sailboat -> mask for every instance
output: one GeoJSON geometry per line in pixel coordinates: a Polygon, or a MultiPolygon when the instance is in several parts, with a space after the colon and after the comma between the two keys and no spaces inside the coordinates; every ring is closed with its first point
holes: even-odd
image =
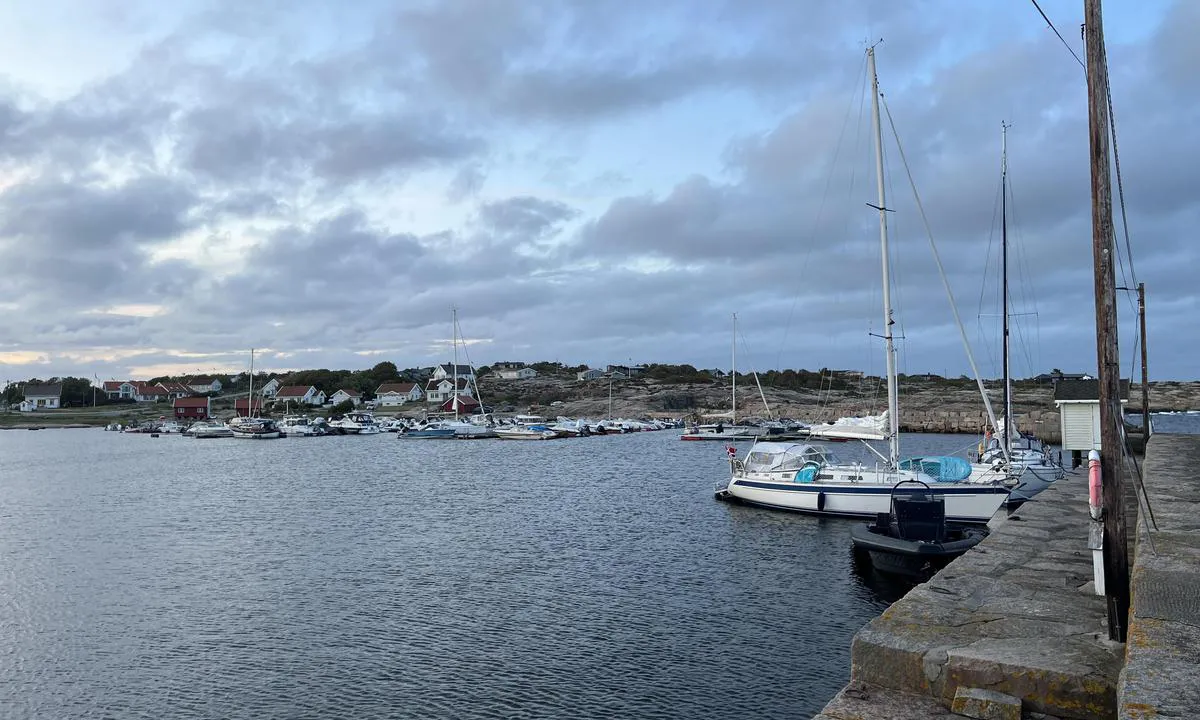
{"type": "MultiPolygon", "coordinates": [[[[422,423],[413,428],[400,433],[397,437],[404,439],[480,439],[498,437],[489,416],[479,415],[465,415],[460,412],[462,403],[459,390],[460,384],[458,357],[458,339],[460,335],[457,317],[457,308],[452,307],[452,331],[453,361],[451,378],[453,383],[451,407],[454,415],[453,420],[435,420],[422,423]]],[[[474,394],[478,396],[478,385],[474,384],[474,394]]]]}
{"type": "Polygon", "coordinates": [[[736,351],[737,339],[737,314],[733,313],[733,331],[731,361],[731,413],[719,415],[723,420],[716,423],[698,424],[686,428],[679,438],[686,441],[725,441],[729,442],[754,440],[766,433],[766,428],[756,425],[743,424],[739,426],[737,422],[737,355],[736,351]],[[730,422],[726,424],[723,419],[729,417],[730,422]]]}
{"type": "Polygon", "coordinates": [[[272,419],[253,416],[255,406],[253,392],[254,368],[254,348],[250,349],[249,387],[247,401],[246,417],[236,416],[229,421],[229,427],[235,438],[254,439],[276,439],[280,437],[280,432],[272,419]]]}
{"type": "Polygon", "coordinates": [[[1007,187],[1007,124],[1002,123],[1001,172],[1001,295],[1003,373],[1003,416],[997,419],[995,435],[989,434],[981,445],[977,460],[972,466],[972,480],[1000,479],[1011,486],[1010,504],[1022,502],[1031,498],[1065,475],[1065,469],[1051,457],[1049,447],[1038,438],[1020,433],[1014,421],[1010,364],[1010,342],[1008,286],[1007,187]]]}
{"type": "Polygon", "coordinates": [[[872,108],[882,264],[882,292],[888,399],[887,414],[889,453],[886,457],[867,444],[880,460],[874,467],[861,463],[845,463],[821,445],[781,442],[756,442],[741,459],[734,448],[729,448],[730,480],[717,488],[717,497],[773,508],[821,514],[871,518],[890,511],[892,488],[900,482],[913,481],[936,487],[936,492],[945,498],[945,519],[962,522],[986,523],[1008,497],[1008,489],[999,483],[972,483],[932,476],[919,467],[902,468],[900,463],[898,393],[891,302],[890,272],[878,83],[873,46],[866,51],[872,86],[872,108]]]}

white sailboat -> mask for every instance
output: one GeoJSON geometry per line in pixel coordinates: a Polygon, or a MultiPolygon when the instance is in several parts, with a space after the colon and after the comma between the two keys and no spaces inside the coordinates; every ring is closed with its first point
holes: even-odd
{"type": "Polygon", "coordinates": [[[985,438],[976,461],[972,466],[971,480],[1000,480],[1011,487],[1010,504],[1028,500],[1065,475],[1065,469],[1053,460],[1047,445],[1036,437],[1021,434],[1014,422],[1010,365],[1010,341],[1008,283],[1007,188],[1007,124],[1002,123],[1001,182],[1001,281],[1003,416],[996,421],[996,433],[985,438]]]}
{"type": "Polygon", "coordinates": [[[229,427],[235,438],[252,439],[278,439],[281,435],[273,420],[254,416],[253,380],[254,376],[254,348],[250,349],[249,388],[247,402],[247,417],[236,416],[230,420],[229,427]]]}
{"type": "Polygon", "coordinates": [[[733,313],[733,332],[731,356],[731,411],[727,414],[721,413],[719,422],[694,425],[685,429],[679,439],[686,441],[724,441],[729,442],[754,440],[766,432],[764,427],[744,423],[737,425],[737,355],[736,351],[737,341],[737,314],[733,313]],[[723,418],[728,418],[729,422],[725,423],[723,418]]]}
{"type": "Polygon", "coordinates": [[[921,471],[921,465],[907,470],[900,465],[898,399],[892,311],[881,125],[874,48],[868,48],[867,53],[872,86],[872,105],[882,266],[884,333],[887,371],[888,409],[884,416],[889,452],[886,458],[867,445],[880,459],[873,467],[862,463],[845,463],[822,446],[802,443],[758,442],[740,459],[730,450],[731,478],[717,490],[717,496],[767,507],[830,515],[869,517],[890,511],[891,490],[899,482],[916,480],[936,487],[936,492],[945,497],[945,515],[948,520],[984,523],[991,518],[1008,496],[1008,489],[997,483],[947,482],[921,471]]]}

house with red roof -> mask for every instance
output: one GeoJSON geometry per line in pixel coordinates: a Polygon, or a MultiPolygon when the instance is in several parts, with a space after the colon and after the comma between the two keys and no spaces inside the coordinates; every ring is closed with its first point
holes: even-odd
{"type": "Polygon", "coordinates": [[[324,392],[319,390],[314,386],[297,386],[281,386],[275,396],[275,403],[293,403],[302,405],[317,406],[325,404],[326,396],[324,392]]]}
{"type": "Polygon", "coordinates": [[[361,392],[354,390],[342,388],[338,390],[329,397],[330,402],[337,405],[350,400],[354,406],[358,406],[362,402],[361,392]]]}
{"type": "Polygon", "coordinates": [[[442,403],[440,407],[443,412],[455,412],[455,405],[457,401],[457,412],[460,414],[468,414],[473,413],[480,407],[480,403],[473,397],[466,395],[459,395],[442,403]]]}
{"type": "Polygon", "coordinates": [[[109,399],[127,399],[132,400],[135,393],[134,385],[128,381],[122,381],[112,380],[103,382],[102,389],[109,399]]]}
{"type": "MultiPolygon", "coordinates": [[[[155,402],[165,400],[172,395],[159,384],[153,384],[148,382],[131,380],[125,381],[104,381],[102,388],[106,395],[111,399],[119,399],[132,400],[138,402],[155,402]]],[[[185,395],[191,395],[189,390],[185,395]]]]}
{"type": "Polygon", "coordinates": [[[399,406],[409,402],[420,401],[424,395],[422,389],[418,384],[410,382],[386,383],[379,386],[376,391],[376,406],[399,406]]]}
{"type": "Polygon", "coordinates": [[[193,394],[191,388],[181,382],[170,380],[159,382],[157,386],[161,389],[168,399],[173,400],[180,398],[188,397],[193,394]]]}
{"type": "Polygon", "coordinates": [[[183,419],[194,420],[207,419],[210,415],[211,409],[210,398],[206,396],[198,396],[196,397],[183,397],[175,398],[173,402],[174,414],[176,419],[183,419]]]}

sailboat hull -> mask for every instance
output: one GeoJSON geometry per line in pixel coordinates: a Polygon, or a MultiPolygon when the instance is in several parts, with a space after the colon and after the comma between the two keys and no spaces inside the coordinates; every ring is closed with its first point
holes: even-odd
{"type": "MultiPolygon", "coordinates": [[[[742,502],[768,508],[834,516],[874,518],[880,513],[889,513],[892,489],[896,481],[909,478],[896,476],[894,472],[886,483],[861,482],[851,484],[762,480],[734,477],[722,491],[724,495],[742,502]]],[[[1009,496],[1008,488],[993,485],[973,486],[966,484],[938,484],[934,492],[944,496],[946,519],[959,522],[984,523],[989,521],[1009,496]]]]}

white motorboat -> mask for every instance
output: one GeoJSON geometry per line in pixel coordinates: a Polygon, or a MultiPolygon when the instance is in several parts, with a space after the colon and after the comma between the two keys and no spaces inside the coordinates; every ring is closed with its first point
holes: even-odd
{"type": "Polygon", "coordinates": [[[559,416],[553,424],[548,427],[564,437],[578,437],[587,436],[591,434],[588,422],[585,420],[575,419],[559,416]]]}
{"type": "Polygon", "coordinates": [[[882,462],[876,466],[844,462],[820,444],[760,442],[754,445],[742,460],[731,455],[731,480],[717,493],[751,504],[774,508],[830,515],[874,518],[876,514],[889,512],[892,489],[898,482],[916,480],[932,486],[938,495],[945,496],[946,519],[961,522],[986,523],[1008,498],[1008,488],[996,483],[942,482],[923,472],[896,468],[882,462]]]}
{"type": "Polygon", "coordinates": [[[311,422],[309,418],[300,416],[286,416],[279,421],[278,426],[281,433],[284,437],[294,438],[297,437],[312,437],[324,434],[324,431],[317,425],[311,422]]]}
{"type": "Polygon", "coordinates": [[[494,431],[497,438],[508,440],[545,440],[560,437],[557,432],[544,425],[508,425],[496,427],[494,431]]]}
{"type": "Polygon", "coordinates": [[[760,426],[747,424],[738,425],[719,423],[714,424],[694,425],[689,427],[680,435],[680,439],[686,441],[725,441],[730,442],[754,440],[766,436],[766,429],[760,426]]]}
{"type": "Polygon", "coordinates": [[[234,438],[251,439],[277,439],[281,437],[279,430],[274,421],[268,418],[254,417],[239,417],[231,420],[229,426],[234,438]]]}
{"type": "Polygon", "coordinates": [[[178,422],[173,420],[168,420],[159,423],[156,427],[155,432],[166,434],[182,434],[186,428],[178,422]]]}
{"type": "Polygon", "coordinates": [[[455,439],[484,439],[497,437],[494,424],[489,416],[481,415],[472,415],[455,422],[445,422],[444,426],[453,429],[455,439]]]}
{"type": "Polygon", "coordinates": [[[214,421],[201,421],[193,424],[184,432],[184,436],[199,439],[226,438],[233,437],[233,431],[227,426],[221,423],[214,421]]]}
{"type": "Polygon", "coordinates": [[[400,419],[395,417],[377,420],[377,424],[382,432],[400,432],[402,429],[407,427],[406,423],[400,419]]]}
{"type": "Polygon", "coordinates": [[[379,434],[381,430],[373,415],[367,412],[356,411],[345,414],[342,418],[328,421],[329,428],[335,432],[341,434],[364,435],[379,434]]]}

